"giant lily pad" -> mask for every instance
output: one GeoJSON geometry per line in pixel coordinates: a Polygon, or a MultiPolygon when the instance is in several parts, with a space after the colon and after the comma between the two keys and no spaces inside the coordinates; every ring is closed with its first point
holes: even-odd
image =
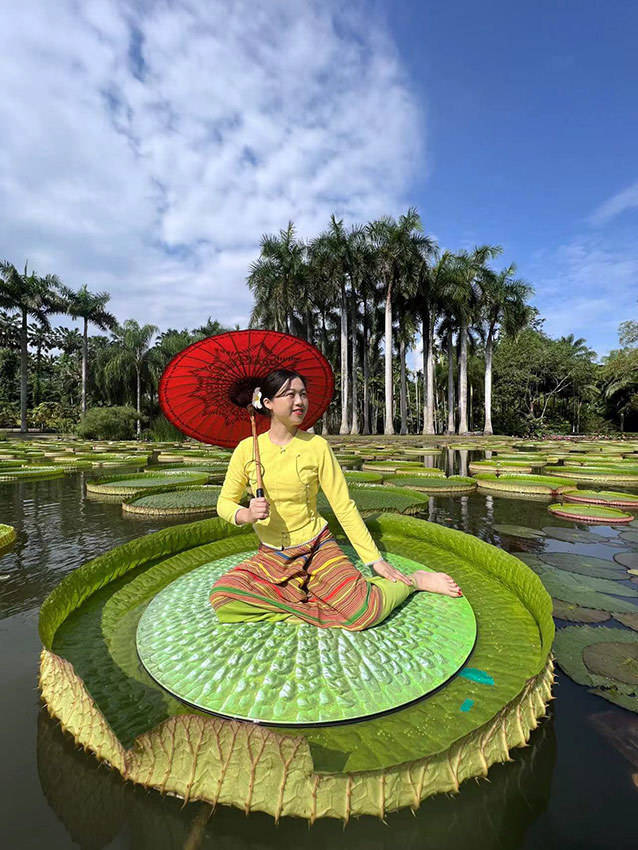
{"type": "Polygon", "coordinates": [[[583,504],[579,505],[571,504],[557,504],[548,505],[548,511],[554,515],[582,522],[598,522],[608,524],[614,524],[630,522],[633,518],[631,514],[626,513],[617,509],[594,505],[583,504]]]}
{"type": "Polygon", "coordinates": [[[476,477],[478,485],[482,489],[486,489],[498,491],[550,495],[561,492],[571,486],[571,482],[566,479],[562,480],[558,477],[537,475],[497,475],[490,473],[479,473],[476,477]]]}
{"type": "Polygon", "coordinates": [[[172,527],[128,543],[70,573],[42,606],[40,628],[44,643],[40,683],[46,705],[79,742],[113,765],[125,778],[180,795],[270,812],[276,817],[289,813],[309,818],[383,812],[409,805],[440,790],[458,789],[461,779],[485,772],[493,761],[506,759],[508,747],[525,743],[536,717],[544,712],[552,677],[550,651],[554,631],[550,600],[537,577],[514,557],[476,538],[430,523],[396,514],[383,514],[367,524],[381,550],[454,575],[476,615],[478,639],[469,660],[456,677],[426,699],[385,716],[342,726],[278,731],[262,726],[185,713],[140,671],[135,659],[134,638],[138,622],[151,599],[171,582],[202,565],[256,546],[254,534],[216,519],[172,527]],[[427,764],[425,781],[417,779],[427,764]],[[379,782],[385,790],[379,802],[379,782]],[[126,750],[136,737],[135,749],[126,750]]]}
{"type": "Polygon", "coordinates": [[[473,478],[462,476],[439,477],[429,476],[411,476],[397,475],[384,477],[384,482],[389,485],[407,487],[434,495],[465,494],[473,492],[477,486],[473,478]]]}
{"type": "Polygon", "coordinates": [[[174,516],[179,517],[194,513],[214,513],[221,488],[217,486],[198,485],[165,492],[149,494],[123,502],[122,508],[124,513],[169,517],[174,516]]]}
{"type": "MultiPolygon", "coordinates": [[[[249,556],[250,552],[219,559],[181,576],[153,598],[141,617],[137,631],[137,652],[148,673],[165,689],[192,706],[218,715],[274,725],[321,725],[372,716],[406,704],[439,687],[459,669],[473,648],[476,635],[475,617],[465,596],[455,599],[437,594],[414,594],[388,621],[359,633],[336,629],[318,629],[310,624],[270,623],[220,624],[209,603],[210,588],[219,577],[249,556]]],[[[407,575],[424,566],[388,553],[385,557],[407,575]]]]}
{"type": "Polygon", "coordinates": [[[563,498],[569,502],[579,503],[600,504],[615,507],[638,508],[638,495],[634,496],[627,493],[608,491],[578,490],[575,489],[563,491],[563,498]]]}
{"type": "MultiPolygon", "coordinates": [[[[415,489],[411,489],[407,487],[388,487],[377,484],[362,484],[351,482],[349,489],[350,495],[360,512],[365,513],[380,511],[397,511],[403,513],[412,513],[423,509],[424,504],[428,504],[428,496],[415,489]]],[[[324,494],[320,492],[317,497],[317,507],[319,512],[325,515],[331,508],[327,499],[324,494]]]]}
{"type": "Polygon", "coordinates": [[[118,476],[93,482],[87,482],[86,487],[87,492],[95,495],[118,496],[130,496],[154,489],[184,486],[205,483],[210,476],[205,472],[174,470],[162,470],[157,472],[141,473],[129,476],[118,476]]]}

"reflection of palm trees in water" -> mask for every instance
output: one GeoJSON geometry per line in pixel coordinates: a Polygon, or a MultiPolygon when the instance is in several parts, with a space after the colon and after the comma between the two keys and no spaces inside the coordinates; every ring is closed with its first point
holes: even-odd
{"type": "Polygon", "coordinates": [[[556,755],[556,744],[551,704],[548,716],[532,734],[528,746],[511,750],[513,762],[491,766],[487,781],[462,783],[459,795],[437,795],[424,801],[414,817],[409,808],[386,816],[390,831],[376,818],[368,817],[350,822],[344,834],[341,822],[331,819],[316,823],[310,830],[303,819],[284,818],[276,825],[271,817],[257,813],[247,817],[238,809],[219,806],[213,815],[209,804],[193,803],[183,807],[183,801],[125,783],[116,773],[98,765],[93,757],[80,750],[43,708],[38,717],[37,761],[41,786],[48,802],[76,844],[97,850],[126,835],[126,846],[159,850],[214,848],[223,840],[233,850],[255,847],[277,849],[292,845],[310,849],[332,842],[344,846],[396,847],[397,843],[423,850],[449,850],[476,845],[479,836],[481,850],[516,850],[530,826],[547,807],[556,755]]]}

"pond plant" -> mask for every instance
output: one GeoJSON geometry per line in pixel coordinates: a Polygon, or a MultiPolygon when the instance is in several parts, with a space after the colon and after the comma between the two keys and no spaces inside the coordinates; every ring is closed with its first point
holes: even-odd
{"type": "MultiPolygon", "coordinates": [[[[226,569],[230,560],[237,564],[257,547],[254,531],[232,526],[215,517],[145,535],[95,558],[66,576],[45,601],[40,614],[41,656],[40,687],[47,710],[78,743],[130,781],[192,800],[229,804],[245,811],[267,811],[276,819],[289,814],[313,821],[323,817],[344,819],[363,814],[383,815],[406,806],[416,809],[424,798],[439,792],[456,791],[465,779],[487,774],[491,763],[508,760],[511,748],[524,745],[546,711],[554,678],[551,648],[554,635],[551,600],[537,575],[515,557],[470,535],[398,513],[384,513],[365,521],[388,559],[398,558],[406,571],[420,567],[453,571],[476,621],[476,641],[461,669],[433,693],[390,712],[344,724],[282,727],[241,722],[188,708],[159,687],[138,664],[135,641],[141,617],[155,598],[177,580],[194,578],[198,569],[226,569]]],[[[309,685],[331,668],[328,660],[309,654],[310,668],[304,667],[309,685]]],[[[249,680],[251,659],[238,654],[235,663],[249,680]]],[[[387,638],[394,627],[391,618],[378,627],[387,638]]],[[[298,701],[305,680],[294,680],[298,701]]],[[[358,633],[347,633],[355,651],[358,633]]],[[[340,533],[333,517],[329,519],[334,531],[340,533]]]]}

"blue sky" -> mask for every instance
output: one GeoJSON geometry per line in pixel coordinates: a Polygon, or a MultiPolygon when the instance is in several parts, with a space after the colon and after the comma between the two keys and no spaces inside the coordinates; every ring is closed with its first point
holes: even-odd
{"type": "Polygon", "coordinates": [[[638,65],[635,42],[638,25],[638,5],[630,2],[539,2],[524,4],[497,2],[402,3],[394,14],[386,9],[386,18],[423,110],[426,144],[426,167],[410,191],[427,227],[447,247],[496,241],[505,247],[504,260],[516,262],[519,274],[535,286],[534,302],[546,319],[545,327],[553,336],[571,332],[584,337],[601,355],[616,346],[618,321],[638,315],[638,146],[638,65]]]}
{"type": "Polygon", "coordinates": [[[279,231],[292,218],[302,236],[316,236],[334,210],[350,224],[417,206],[427,231],[450,250],[500,242],[505,252],[496,265],[516,262],[519,274],[536,288],[534,299],[552,335],[574,333],[603,355],[617,344],[617,324],[638,314],[638,164],[636,155],[638,74],[635,48],[638,8],[633,2],[411,2],[291,2],[287,0],[85,0],[59,0],[53,21],[45,14],[46,0],[24,0],[7,11],[0,37],[2,148],[0,152],[0,255],[21,266],[27,257],[39,273],[56,272],[68,285],[110,290],[114,313],[166,327],[199,325],[209,315],[231,325],[248,323],[252,299],[244,281],[262,233],[279,231]]]}

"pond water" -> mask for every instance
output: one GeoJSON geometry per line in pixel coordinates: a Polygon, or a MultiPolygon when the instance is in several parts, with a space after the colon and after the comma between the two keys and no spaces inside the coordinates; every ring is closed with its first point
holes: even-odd
{"type": "MultiPolygon", "coordinates": [[[[344,831],[341,821],[319,820],[309,829],[305,821],[285,818],[276,826],[271,817],[218,806],[213,815],[209,805],[191,804],[128,784],[75,746],[41,706],[36,683],[40,646],[37,630],[38,610],[44,598],[66,573],[114,546],[174,523],[165,521],[124,518],[119,504],[88,501],[83,497],[86,472],[55,480],[0,484],[0,521],[16,526],[18,537],[13,547],[0,558],[0,606],[3,670],[0,733],[2,749],[2,830],[6,847],[161,848],[258,847],[323,847],[329,842],[352,848],[384,847],[447,848],[635,848],[638,844],[638,716],[589,693],[559,671],[549,712],[533,733],[528,746],[512,750],[512,762],[491,767],[488,778],[464,782],[458,795],[441,795],[425,800],[416,814],[406,810],[388,815],[385,824],[370,816],[351,821],[344,831]]],[[[579,526],[550,517],[546,508],[548,501],[480,495],[432,498],[421,517],[470,533],[513,552],[576,552],[610,560],[615,553],[632,548],[610,527],[579,526]],[[540,541],[498,536],[493,525],[514,524],[539,529],[550,525],[583,529],[591,540],[570,544],[546,537],[540,541]]],[[[447,453],[425,462],[463,474],[469,459],[466,452],[447,453]]]]}

